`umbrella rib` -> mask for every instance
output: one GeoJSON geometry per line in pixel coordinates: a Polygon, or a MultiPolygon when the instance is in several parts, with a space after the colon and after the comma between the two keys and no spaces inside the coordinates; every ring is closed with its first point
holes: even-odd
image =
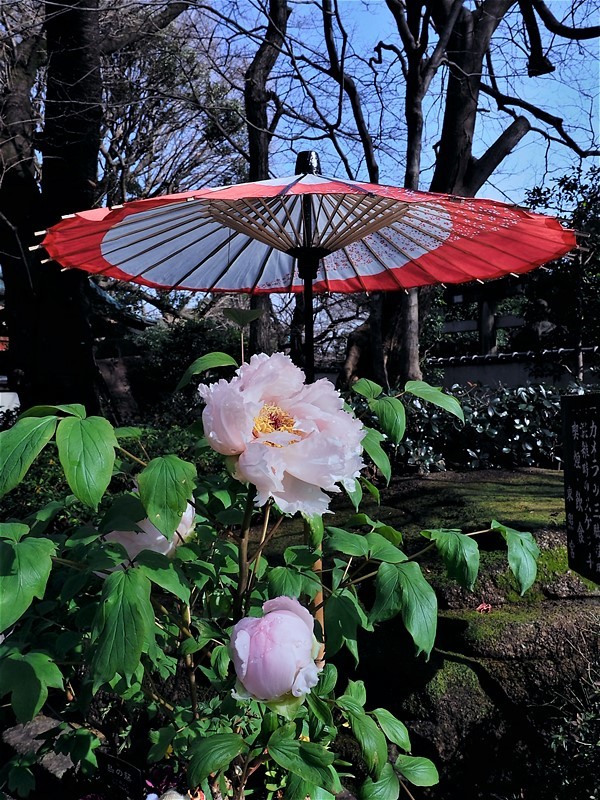
{"type": "MultiPolygon", "coordinates": [[[[218,201],[215,208],[210,209],[214,219],[240,232],[253,237],[277,249],[283,250],[287,249],[285,240],[281,234],[286,234],[285,229],[273,225],[273,216],[269,217],[256,205],[250,200],[242,201],[218,201]],[[237,217],[231,216],[226,212],[235,212],[237,217]],[[245,206],[239,207],[238,204],[243,202],[245,206]],[[248,230],[249,226],[252,231],[251,235],[248,230]],[[257,231],[260,235],[256,235],[257,231]]],[[[288,237],[289,246],[294,246],[288,237]]]]}
{"type": "MultiPolygon", "coordinates": [[[[396,201],[386,201],[383,210],[379,202],[373,203],[370,208],[366,209],[359,219],[358,218],[343,231],[327,240],[327,245],[328,249],[335,250],[347,245],[359,238],[363,238],[368,235],[399,221],[407,211],[405,207],[400,208],[393,214],[394,218],[386,220],[382,226],[381,221],[382,211],[386,211],[391,207],[397,204],[396,201]],[[348,236],[349,231],[354,233],[348,236]],[[353,234],[359,234],[358,237],[353,234]]],[[[347,219],[356,207],[348,211],[347,219]]]]}
{"type": "MultiPolygon", "coordinates": [[[[362,288],[364,292],[368,293],[369,291],[365,286],[363,278],[360,273],[356,266],[354,261],[350,253],[345,249],[341,249],[347,259],[354,274],[359,284],[362,288]]],[[[329,285],[329,278],[327,275],[326,258],[323,262],[323,264],[326,276],[325,281],[327,285],[328,291],[331,291],[329,285]]]]}

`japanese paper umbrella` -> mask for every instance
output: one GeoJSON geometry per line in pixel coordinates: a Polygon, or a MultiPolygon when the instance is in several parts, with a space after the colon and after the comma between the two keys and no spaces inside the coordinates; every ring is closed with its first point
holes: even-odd
{"type": "Polygon", "coordinates": [[[314,152],[300,154],[294,176],[136,200],[117,206],[71,214],[49,229],[41,243],[51,258],[64,266],[162,289],[244,293],[305,292],[306,372],[310,381],[314,370],[312,292],[363,292],[401,290],[431,284],[467,282],[523,273],[570,251],[576,243],[574,234],[555,219],[491,200],[465,198],[320,176],[314,152]]]}

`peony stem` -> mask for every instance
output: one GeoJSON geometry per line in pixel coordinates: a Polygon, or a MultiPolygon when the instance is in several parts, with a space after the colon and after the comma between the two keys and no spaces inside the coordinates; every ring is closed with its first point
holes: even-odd
{"type": "Polygon", "coordinates": [[[116,449],[120,450],[123,453],[137,463],[144,467],[148,466],[146,462],[134,455],[129,451],[122,447],[123,446],[118,445],[116,449]]]}
{"type": "Polygon", "coordinates": [[[251,483],[248,488],[248,492],[246,500],[246,506],[240,534],[239,549],[239,569],[237,593],[235,608],[236,614],[241,617],[243,608],[243,598],[248,586],[249,571],[248,554],[249,534],[254,506],[254,499],[256,495],[256,488],[251,483]]]}
{"type": "MultiPolygon", "coordinates": [[[[191,708],[194,718],[199,720],[198,705],[198,698],[194,660],[192,654],[186,654],[185,659],[185,665],[187,673],[188,683],[190,692],[191,708]]],[[[183,629],[189,631],[191,624],[191,609],[189,605],[185,605],[182,613],[183,629]]]]}
{"type": "Polygon", "coordinates": [[[264,507],[263,514],[263,523],[261,532],[261,536],[257,550],[251,559],[247,562],[252,565],[252,573],[249,580],[249,588],[251,588],[254,582],[255,576],[259,566],[263,550],[267,540],[267,531],[272,503],[271,498],[264,507]]]}
{"type": "MultiPolygon", "coordinates": [[[[312,569],[318,581],[319,588],[314,598],[311,603],[311,611],[315,619],[320,624],[322,640],[317,657],[315,661],[318,667],[322,667],[324,663],[325,643],[324,601],[323,592],[323,568],[322,559],[318,558],[314,563],[312,569]]],[[[306,545],[312,545],[316,544],[311,526],[308,520],[304,518],[304,537],[306,545]]]]}

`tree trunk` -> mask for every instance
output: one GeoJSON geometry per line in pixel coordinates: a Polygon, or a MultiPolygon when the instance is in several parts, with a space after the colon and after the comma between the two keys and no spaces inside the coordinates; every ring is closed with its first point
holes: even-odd
{"type": "MultiPolygon", "coordinates": [[[[276,62],[284,41],[290,10],[287,6],[285,0],[269,0],[269,21],[264,38],[245,74],[244,101],[248,135],[249,169],[249,181],[255,181],[269,179],[269,145],[272,133],[269,127],[268,108],[270,97],[266,87],[270,74],[276,62]]],[[[250,324],[249,349],[251,354],[261,352],[271,353],[273,349],[273,338],[270,324],[272,307],[269,295],[253,295],[251,299],[251,308],[263,310],[262,316],[250,324]]]]}

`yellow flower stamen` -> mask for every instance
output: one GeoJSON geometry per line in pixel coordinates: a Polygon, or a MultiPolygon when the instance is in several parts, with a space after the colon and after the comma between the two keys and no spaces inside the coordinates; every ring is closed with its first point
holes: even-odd
{"type": "Polygon", "coordinates": [[[253,435],[256,437],[276,431],[295,433],[294,429],[295,419],[278,406],[265,404],[258,415],[254,420],[253,435]]]}

